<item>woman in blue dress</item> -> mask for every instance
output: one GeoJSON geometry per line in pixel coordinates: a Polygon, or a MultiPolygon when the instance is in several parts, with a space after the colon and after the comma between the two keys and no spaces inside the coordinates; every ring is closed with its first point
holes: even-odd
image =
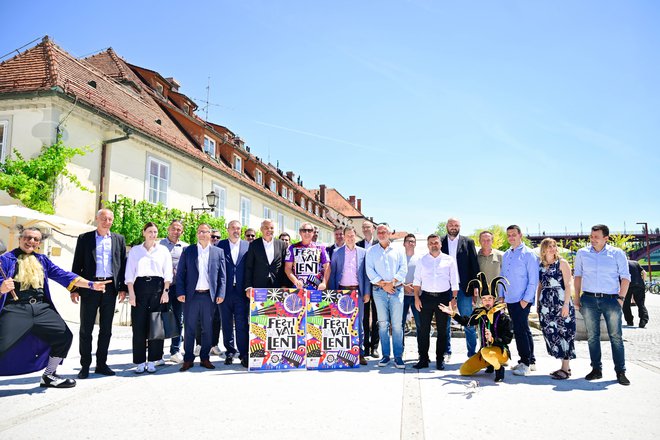
{"type": "Polygon", "coordinates": [[[556,241],[551,238],[546,238],[541,242],[540,251],[541,256],[540,269],[540,281],[537,291],[537,304],[540,321],[548,353],[552,356],[562,361],[561,368],[551,373],[551,377],[555,379],[566,379],[571,376],[570,360],[576,358],[574,345],[576,330],[575,310],[571,296],[572,277],[570,266],[566,260],[560,258],[556,241]]]}

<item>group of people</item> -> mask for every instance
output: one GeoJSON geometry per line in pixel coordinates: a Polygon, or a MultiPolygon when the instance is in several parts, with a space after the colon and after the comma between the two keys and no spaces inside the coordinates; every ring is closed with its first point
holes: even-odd
{"type": "Polygon", "coordinates": [[[428,368],[431,324],[435,316],[437,330],[435,365],[440,371],[451,358],[450,317],[465,327],[468,359],[461,367],[460,374],[471,375],[484,368],[502,382],[505,366],[511,356],[508,345],[514,338],[520,358],[512,373],[524,376],[535,369],[534,345],[527,318],[536,302],[549,355],[561,360],[561,367],[550,375],[557,380],[571,377],[570,360],[575,358],[575,309],[581,305],[588,333],[592,370],[587,380],[602,378],[599,325],[601,313],[607,320],[618,382],[627,386],[620,314],[631,277],[624,252],[607,244],[609,230],[602,224],[591,228],[591,245],[576,253],[574,280],[568,263],[560,258],[555,240],[545,239],[541,245],[541,262],[523,242],[520,227],[513,225],[506,229],[510,249],[503,253],[493,248],[493,233],[481,232],[478,253],[473,240],[460,234],[460,220],[450,218],[444,238],[432,233],[427,238],[428,254],[415,255],[416,237],[409,233],[404,239],[404,253],[392,246],[389,225],[363,222],[361,242],[353,225],[334,230],[335,244],[327,248],[317,241],[318,229],[306,221],[299,228],[301,241],[291,244],[288,233],[275,238],[273,221],[266,218],[261,224],[261,238],[249,228],[241,240],[242,225],[236,219],[228,223],[226,240],[206,223],[197,225],[197,243],[191,246],[181,240],[183,225],[178,219],[171,222],[162,241],[156,224],[149,222],[142,228],[144,242],[131,248],[127,255],[124,237],[110,231],[114,218],[112,211],[102,208],[96,215],[97,229],[78,237],[71,273],[58,268],[44,255],[36,252],[43,237],[39,228],[22,229],[18,248],[0,256],[0,374],[21,374],[45,368],[40,386],[62,388],[75,386],[75,380],[56,375],[56,369],[69,350],[73,336],[53,306],[48,287],[49,278],[70,289],[72,302],[80,304],[80,380],[89,377],[92,360],[92,334],[97,313],[100,321],[94,373],[108,376],[116,374],[107,363],[116,301],[127,297],[131,307],[133,360],[136,374],[156,372],[156,367],[168,360],[181,364],[180,371],[190,370],[197,355],[203,368],[214,369],[210,356],[221,354],[219,339],[222,330],[226,365],[237,359],[244,368],[248,367],[249,303],[252,288],[298,288],[322,290],[354,290],[359,293],[360,365],[368,365],[367,356],[378,359],[377,366],[403,368],[404,325],[410,309],[416,323],[419,359],[413,368],[428,368]],[[164,339],[150,339],[150,315],[171,306],[180,335],[171,340],[169,360],[164,357],[164,339]],[[477,350],[477,332],[481,343],[477,350]]]}

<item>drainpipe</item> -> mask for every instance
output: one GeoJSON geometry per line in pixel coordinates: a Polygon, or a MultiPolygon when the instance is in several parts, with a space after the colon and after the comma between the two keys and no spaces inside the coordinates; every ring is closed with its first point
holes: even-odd
{"type": "Polygon", "coordinates": [[[124,131],[125,135],[120,137],[115,138],[103,141],[102,143],[101,158],[100,179],[99,188],[99,197],[97,205],[97,210],[100,210],[103,206],[102,204],[105,191],[105,180],[106,176],[107,156],[107,146],[110,144],[123,141],[129,139],[131,131],[128,127],[124,127],[124,131]]]}

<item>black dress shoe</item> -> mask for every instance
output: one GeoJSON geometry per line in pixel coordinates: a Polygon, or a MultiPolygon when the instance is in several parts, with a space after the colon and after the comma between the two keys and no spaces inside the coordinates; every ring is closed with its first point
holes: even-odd
{"type": "Polygon", "coordinates": [[[86,367],[82,367],[77,376],[80,379],[84,379],[88,378],[89,374],[89,368],[88,366],[86,367]]]}
{"type": "Polygon", "coordinates": [[[227,355],[227,356],[224,363],[226,365],[232,365],[234,360],[233,355],[227,355]]]}
{"type": "Polygon", "coordinates": [[[493,366],[491,365],[490,364],[487,368],[486,366],[485,373],[489,374],[494,372],[495,371],[493,366]]]}
{"type": "Polygon", "coordinates": [[[440,360],[436,360],[436,369],[441,371],[446,369],[445,368],[444,359],[438,359],[440,360]]]}
{"type": "Polygon", "coordinates": [[[242,358],[240,364],[241,362],[241,366],[245,368],[248,368],[248,360],[247,356],[246,356],[242,358]]]}
{"type": "Polygon", "coordinates": [[[182,372],[184,372],[188,370],[193,367],[193,363],[192,361],[188,362],[189,361],[184,361],[179,371],[182,372]]]}
{"type": "Polygon", "coordinates": [[[505,369],[502,365],[495,373],[495,377],[494,381],[497,382],[502,382],[504,379],[505,369]]]}
{"type": "Polygon", "coordinates": [[[95,369],[95,374],[100,374],[106,376],[112,376],[116,375],[116,373],[106,365],[97,365],[95,369]]]}
{"type": "Polygon", "coordinates": [[[625,372],[621,372],[617,373],[617,380],[619,384],[626,386],[630,385],[630,381],[628,379],[625,374],[625,372]]]}
{"type": "Polygon", "coordinates": [[[363,366],[369,365],[368,364],[368,362],[364,356],[359,356],[359,364],[363,366]]]}
{"type": "Polygon", "coordinates": [[[586,375],[585,379],[591,381],[591,380],[600,379],[602,378],[602,370],[596,369],[594,367],[590,373],[586,375]]]}
{"type": "MultiPolygon", "coordinates": [[[[626,324],[628,326],[634,326],[634,322],[632,321],[627,321],[626,324]]],[[[640,324],[641,326],[641,323],[640,324]]]]}
{"type": "Polygon", "coordinates": [[[640,320],[639,327],[640,328],[645,328],[646,324],[647,324],[648,320],[640,320]]]}
{"type": "Polygon", "coordinates": [[[40,387],[65,388],[71,388],[76,386],[76,381],[72,379],[64,378],[54,373],[50,374],[43,374],[40,383],[40,387]]]}
{"type": "Polygon", "coordinates": [[[201,366],[207,369],[215,369],[216,367],[211,363],[209,359],[205,359],[200,361],[200,366],[201,366]]]}
{"type": "Polygon", "coordinates": [[[417,369],[424,369],[429,367],[429,362],[425,360],[419,360],[417,363],[412,366],[412,368],[417,369]]]}
{"type": "Polygon", "coordinates": [[[378,358],[380,354],[379,353],[379,352],[377,348],[373,348],[371,352],[371,356],[377,358],[378,358]]]}

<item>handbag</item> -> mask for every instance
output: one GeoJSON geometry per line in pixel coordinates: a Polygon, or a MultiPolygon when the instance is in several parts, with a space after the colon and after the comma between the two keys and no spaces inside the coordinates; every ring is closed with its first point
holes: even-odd
{"type": "Polygon", "coordinates": [[[168,303],[161,305],[161,310],[157,311],[151,312],[150,319],[149,335],[148,340],[162,340],[177,337],[181,335],[178,325],[170,304],[168,303]]]}

